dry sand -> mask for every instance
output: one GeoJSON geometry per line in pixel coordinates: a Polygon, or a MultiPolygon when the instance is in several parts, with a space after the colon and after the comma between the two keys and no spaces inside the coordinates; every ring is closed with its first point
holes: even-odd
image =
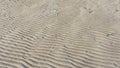
{"type": "Polygon", "coordinates": [[[120,0],[0,0],[0,68],[120,68],[120,10],[120,0]]]}

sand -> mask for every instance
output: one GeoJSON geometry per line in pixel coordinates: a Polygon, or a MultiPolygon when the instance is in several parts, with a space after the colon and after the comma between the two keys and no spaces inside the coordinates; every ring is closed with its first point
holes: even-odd
{"type": "Polygon", "coordinates": [[[120,0],[0,0],[0,68],[120,68],[120,14],[120,0]]]}

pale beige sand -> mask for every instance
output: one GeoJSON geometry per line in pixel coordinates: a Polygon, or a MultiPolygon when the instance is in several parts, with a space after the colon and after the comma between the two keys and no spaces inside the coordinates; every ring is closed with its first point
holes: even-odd
{"type": "Polygon", "coordinates": [[[0,68],[120,68],[120,10],[120,0],[0,0],[0,68]]]}

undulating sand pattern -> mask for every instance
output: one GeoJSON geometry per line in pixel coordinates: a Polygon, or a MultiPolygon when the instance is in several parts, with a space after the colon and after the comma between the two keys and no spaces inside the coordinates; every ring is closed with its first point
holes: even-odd
{"type": "Polygon", "coordinates": [[[120,0],[0,0],[0,68],[120,68],[120,10],[120,0]]]}

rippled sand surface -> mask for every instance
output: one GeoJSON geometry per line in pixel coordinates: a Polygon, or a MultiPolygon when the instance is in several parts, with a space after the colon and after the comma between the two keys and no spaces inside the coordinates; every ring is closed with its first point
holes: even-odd
{"type": "Polygon", "coordinates": [[[0,68],[120,68],[120,0],[0,0],[0,68]]]}

